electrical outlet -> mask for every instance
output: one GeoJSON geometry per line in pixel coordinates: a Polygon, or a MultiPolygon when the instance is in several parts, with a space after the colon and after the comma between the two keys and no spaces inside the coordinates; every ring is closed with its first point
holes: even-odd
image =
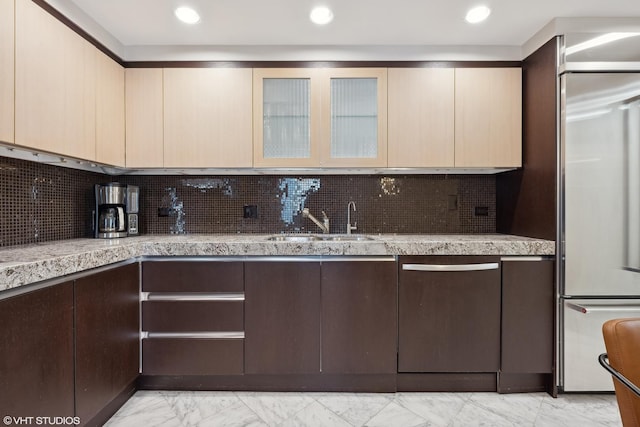
{"type": "Polygon", "coordinates": [[[161,207],[159,208],[158,209],[158,217],[170,217],[173,211],[171,208],[165,207],[161,207]]]}
{"type": "Polygon", "coordinates": [[[474,212],[475,216],[488,216],[489,214],[488,207],[480,207],[476,206],[474,209],[474,212]]]}
{"type": "Polygon", "coordinates": [[[257,219],[258,217],[258,209],[257,205],[246,205],[244,206],[243,207],[243,218],[257,219]]]}
{"type": "Polygon", "coordinates": [[[448,210],[452,211],[458,209],[458,196],[456,195],[448,195],[448,210]]]}

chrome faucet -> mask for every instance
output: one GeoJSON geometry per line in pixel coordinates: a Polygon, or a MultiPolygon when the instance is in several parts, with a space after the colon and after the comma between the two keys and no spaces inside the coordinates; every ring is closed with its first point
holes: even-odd
{"type": "Polygon", "coordinates": [[[322,231],[325,235],[329,233],[329,219],[325,212],[323,210],[322,213],[323,217],[323,221],[322,223],[310,213],[308,208],[304,208],[302,212],[303,216],[303,217],[311,219],[322,231]]]}
{"type": "Polygon", "coordinates": [[[357,230],[357,221],[355,221],[353,227],[351,224],[351,219],[350,215],[351,211],[350,209],[352,205],[354,213],[356,211],[356,207],[355,202],[351,201],[348,203],[347,210],[347,217],[346,234],[350,235],[353,230],[357,230]]]}

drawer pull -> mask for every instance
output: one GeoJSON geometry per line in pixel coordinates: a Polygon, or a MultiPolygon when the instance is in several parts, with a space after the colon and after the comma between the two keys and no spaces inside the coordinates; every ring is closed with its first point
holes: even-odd
{"type": "Polygon", "coordinates": [[[567,302],[566,305],[569,308],[575,311],[579,312],[583,314],[588,314],[598,312],[618,312],[622,313],[627,312],[637,313],[640,312],[640,305],[631,305],[609,304],[579,304],[567,302]]]}
{"type": "Polygon", "coordinates": [[[244,301],[245,299],[244,293],[167,293],[143,292],[141,296],[141,301],[244,301]]]}
{"type": "Polygon", "coordinates": [[[143,339],[147,338],[151,339],[158,338],[175,338],[198,339],[244,339],[244,332],[180,332],[176,333],[172,332],[143,332],[142,337],[143,339]]]}
{"type": "Polygon", "coordinates": [[[499,268],[499,263],[480,263],[476,264],[456,264],[450,265],[428,264],[403,264],[402,269],[406,271],[415,271],[438,272],[453,272],[476,271],[493,270],[499,268]]]}

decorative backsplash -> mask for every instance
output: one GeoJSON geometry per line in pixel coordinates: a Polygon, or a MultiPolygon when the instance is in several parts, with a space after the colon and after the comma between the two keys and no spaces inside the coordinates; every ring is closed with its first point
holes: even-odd
{"type": "Polygon", "coordinates": [[[121,176],[117,177],[15,159],[0,157],[0,189],[4,206],[0,211],[0,247],[91,236],[91,212],[94,208],[93,186],[97,183],[116,181],[140,186],[140,230],[142,234],[201,233],[247,233],[320,232],[319,228],[300,213],[306,207],[321,221],[323,210],[328,214],[332,233],[345,233],[348,201],[355,201],[357,211],[351,213],[352,223],[357,222],[357,233],[494,233],[496,228],[495,175],[417,175],[395,176],[362,175],[282,176],[121,176]],[[244,218],[245,207],[256,206],[257,218],[244,218]]]}
{"type": "Polygon", "coordinates": [[[304,177],[278,176],[118,176],[120,182],[139,186],[141,194],[140,233],[155,234],[178,233],[246,233],[321,232],[310,219],[302,217],[302,207],[308,207],[312,215],[322,221],[322,210],[329,216],[331,233],[345,233],[347,220],[347,203],[354,200],[357,211],[351,213],[352,223],[357,222],[357,233],[495,233],[495,175],[412,175],[402,176],[354,175],[325,175],[304,177]],[[244,218],[245,206],[256,206],[258,218],[244,218]]]}

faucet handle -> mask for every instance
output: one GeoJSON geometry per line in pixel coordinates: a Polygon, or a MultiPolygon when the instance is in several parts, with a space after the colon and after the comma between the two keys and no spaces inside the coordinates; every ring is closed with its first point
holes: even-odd
{"type": "Polygon", "coordinates": [[[321,211],[323,216],[323,219],[326,220],[328,219],[328,217],[326,213],[324,212],[326,211],[321,211]]]}

